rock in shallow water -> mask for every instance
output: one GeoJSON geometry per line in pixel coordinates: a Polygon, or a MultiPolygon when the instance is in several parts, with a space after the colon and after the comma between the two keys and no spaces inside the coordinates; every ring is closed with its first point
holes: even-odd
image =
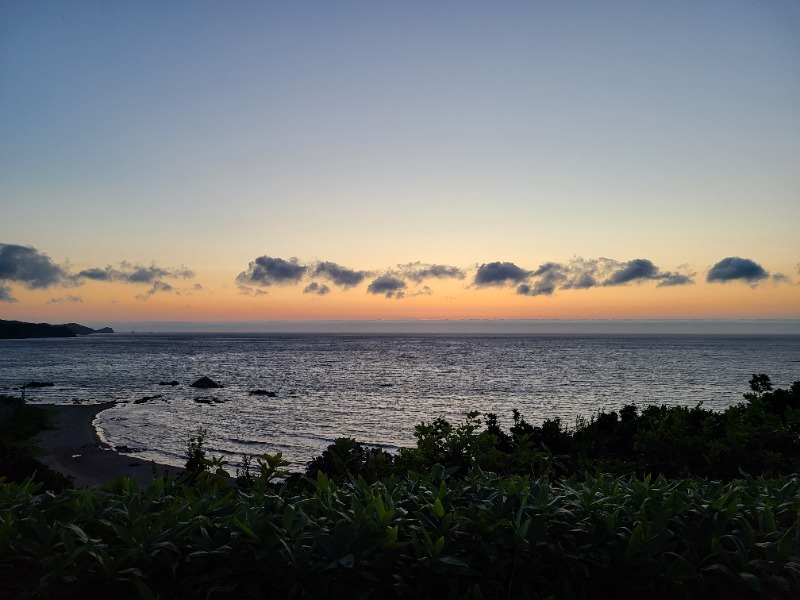
{"type": "Polygon", "coordinates": [[[200,388],[221,388],[222,386],[214,381],[208,377],[204,376],[199,379],[190,385],[191,387],[200,388]]]}

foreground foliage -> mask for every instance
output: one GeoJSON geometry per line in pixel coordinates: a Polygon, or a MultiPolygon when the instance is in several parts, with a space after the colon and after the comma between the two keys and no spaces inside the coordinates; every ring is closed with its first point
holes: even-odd
{"type": "Polygon", "coordinates": [[[256,476],[249,491],[208,480],[198,487],[162,480],[141,491],[131,480],[120,480],[110,492],[93,489],[41,494],[35,484],[0,484],[0,588],[4,597],[173,597],[312,597],[535,598],[704,597],[724,593],[734,597],[799,597],[800,569],[794,547],[800,495],[799,476],[771,480],[746,478],[727,483],[607,476],[551,482],[516,476],[503,477],[475,469],[456,480],[440,465],[428,474],[371,484],[357,477],[338,485],[321,473],[301,493],[275,492],[265,477],[256,476]]]}
{"type": "MultiPolygon", "coordinates": [[[[306,473],[288,475],[280,454],[246,458],[233,480],[225,470],[225,460],[206,455],[202,428],[189,439],[185,474],[178,479],[166,478],[141,491],[134,480],[121,479],[103,489],[48,491],[37,481],[0,482],[0,598],[81,598],[105,595],[116,598],[338,598],[677,598],[704,598],[724,594],[732,598],[800,598],[800,381],[787,390],[773,390],[766,375],[754,375],[746,401],[721,413],[695,408],[626,406],[618,413],[602,413],[567,432],[556,419],[532,427],[516,412],[509,432],[501,430],[494,415],[471,414],[457,427],[442,419],[416,427],[417,446],[393,455],[342,437],[307,465],[306,473]]],[[[35,431],[35,414],[23,415],[35,431]]]]}
{"type": "Polygon", "coordinates": [[[309,463],[306,474],[313,477],[319,470],[335,480],[344,480],[350,474],[357,474],[369,481],[382,480],[391,475],[401,477],[410,472],[423,472],[435,464],[443,464],[463,473],[475,462],[483,469],[505,474],[566,477],[575,473],[658,474],[678,478],[694,476],[727,480],[739,477],[741,473],[774,476],[796,473],[800,468],[800,381],[794,382],[789,390],[773,389],[767,375],[754,375],[750,382],[751,392],[744,395],[745,401],[720,412],[703,408],[700,404],[694,407],[651,405],[640,411],[635,405],[627,405],[617,412],[602,412],[587,420],[579,420],[573,429],[566,428],[559,419],[548,419],[538,426],[531,425],[515,410],[509,432],[501,430],[496,415],[471,412],[462,424],[455,425],[442,418],[416,426],[417,447],[402,450],[395,456],[379,449],[367,448],[351,438],[339,438],[322,455],[309,463]]]}

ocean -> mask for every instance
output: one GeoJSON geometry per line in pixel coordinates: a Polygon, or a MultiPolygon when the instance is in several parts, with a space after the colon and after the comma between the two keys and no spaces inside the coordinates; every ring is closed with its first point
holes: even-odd
{"type": "Polygon", "coordinates": [[[206,449],[238,465],[242,455],[280,452],[298,470],[336,438],[346,436],[390,450],[414,445],[414,425],[441,417],[460,423],[467,411],[494,412],[506,427],[516,407],[531,424],[557,417],[568,427],[603,410],[617,410],[626,404],[668,404],[723,409],[742,400],[752,373],[767,373],[777,387],[786,387],[800,378],[800,335],[619,335],[357,334],[118,334],[83,337],[0,341],[0,393],[19,395],[21,386],[30,381],[52,381],[54,386],[25,390],[29,403],[117,402],[116,406],[101,413],[95,423],[103,438],[114,447],[125,447],[140,458],[180,466],[184,464],[188,439],[200,426],[207,430],[206,449]],[[204,375],[225,387],[205,390],[188,386],[204,375]],[[250,395],[256,389],[275,395],[250,395]],[[175,379],[177,386],[158,385],[175,379]]]}

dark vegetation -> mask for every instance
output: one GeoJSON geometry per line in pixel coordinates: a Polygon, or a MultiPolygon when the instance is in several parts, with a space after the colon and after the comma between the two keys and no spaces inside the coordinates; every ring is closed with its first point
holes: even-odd
{"type": "Polygon", "coordinates": [[[4,478],[10,482],[22,483],[31,477],[34,482],[42,484],[48,489],[57,491],[65,489],[70,486],[72,480],[51,469],[36,458],[36,450],[31,442],[34,435],[49,426],[49,415],[45,410],[25,404],[23,399],[0,395],[0,414],[6,418],[0,418],[0,481],[4,478]]]}
{"type": "Polygon", "coordinates": [[[58,337],[75,337],[78,335],[84,335],[104,333],[113,333],[113,329],[108,327],[96,330],[76,323],[71,323],[60,325],[55,325],[44,323],[33,323],[17,321],[4,320],[0,320],[0,339],[18,339],[35,338],[58,337]]]}
{"type": "Polygon", "coordinates": [[[379,598],[705,598],[722,595],[732,598],[800,598],[800,418],[800,381],[787,390],[773,390],[767,376],[754,376],[744,402],[719,413],[701,408],[625,406],[617,413],[601,413],[568,431],[555,419],[534,427],[516,412],[509,431],[502,430],[495,416],[471,413],[463,423],[455,426],[442,419],[416,427],[417,445],[393,455],[342,437],[308,464],[304,474],[288,474],[280,454],[245,459],[234,478],[229,477],[223,460],[206,455],[203,429],[189,439],[185,474],[177,479],[166,478],[141,491],[132,480],[121,479],[105,488],[43,493],[43,483],[0,484],[0,597],[112,597],[379,598]]]}

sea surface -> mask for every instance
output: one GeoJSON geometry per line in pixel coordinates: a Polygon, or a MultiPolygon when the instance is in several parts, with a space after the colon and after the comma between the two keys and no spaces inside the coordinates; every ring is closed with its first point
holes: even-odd
{"type": "Polygon", "coordinates": [[[507,427],[515,407],[534,425],[558,416],[567,427],[602,410],[616,410],[627,404],[697,405],[719,410],[743,400],[752,373],[767,373],[776,386],[786,387],[800,378],[800,335],[516,335],[114,334],[73,338],[0,341],[0,393],[19,395],[21,386],[30,381],[52,381],[55,386],[25,390],[30,403],[96,403],[114,400],[118,405],[99,414],[94,425],[113,447],[126,447],[141,458],[181,466],[185,461],[187,441],[201,426],[207,430],[206,449],[236,465],[242,456],[281,451],[297,470],[338,437],[346,436],[391,450],[414,445],[414,426],[441,417],[460,423],[467,411],[494,412],[507,427]],[[204,375],[225,387],[205,390],[188,386],[204,375]],[[275,393],[274,397],[249,394],[257,389],[275,393]],[[173,380],[180,382],[177,386],[158,385],[173,380]]]}

